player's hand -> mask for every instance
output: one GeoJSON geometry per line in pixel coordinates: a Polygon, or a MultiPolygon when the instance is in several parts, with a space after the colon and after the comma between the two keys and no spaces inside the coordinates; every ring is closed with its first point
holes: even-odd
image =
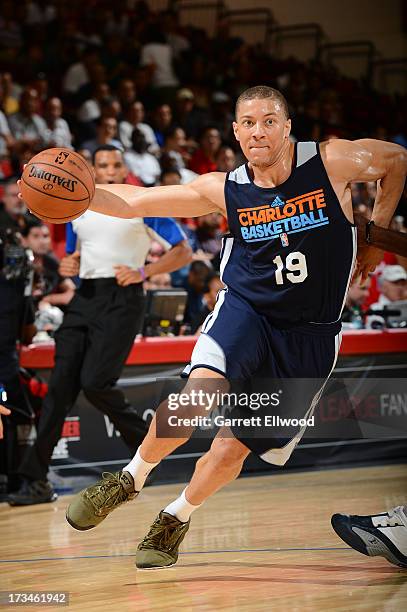
{"type": "Polygon", "coordinates": [[[353,277],[354,280],[361,276],[360,284],[363,284],[367,279],[370,273],[373,273],[378,264],[383,260],[384,251],[372,246],[359,246],[358,249],[356,261],[356,265],[353,277]]]}
{"type": "MultiPolygon", "coordinates": [[[[7,415],[11,414],[10,410],[4,406],[0,405],[0,415],[6,415],[7,415]]],[[[3,427],[2,423],[1,416],[0,417],[0,439],[4,438],[3,437],[3,427]]]]}
{"type": "Polygon", "coordinates": [[[64,277],[70,277],[79,275],[80,265],[80,252],[76,250],[73,254],[65,256],[60,262],[59,269],[59,274],[64,277]]]}
{"type": "Polygon", "coordinates": [[[127,266],[114,266],[117,283],[121,286],[128,286],[128,285],[142,282],[142,278],[140,272],[136,270],[134,270],[127,266]]]}

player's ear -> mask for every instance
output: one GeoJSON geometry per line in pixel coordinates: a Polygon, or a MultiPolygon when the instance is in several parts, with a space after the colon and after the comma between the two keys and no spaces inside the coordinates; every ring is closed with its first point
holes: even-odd
{"type": "Polygon", "coordinates": [[[284,130],[284,137],[287,138],[289,137],[291,130],[291,119],[287,119],[285,123],[284,130]]]}
{"type": "Polygon", "coordinates": [[[233,130],[236,140],[238,141],[240,140],[238,132],[238,124],[235,122],[233,122],[233,130]]]}

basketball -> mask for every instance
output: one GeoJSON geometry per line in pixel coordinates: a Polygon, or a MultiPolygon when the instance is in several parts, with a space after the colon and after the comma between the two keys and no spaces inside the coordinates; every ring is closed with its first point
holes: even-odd
{"type": "Polygon", "coordinates": [[[73,220],[82,215],[87,209],[95,193],[95,179],[91,168],[83,157],[70,149],[62,148],[53,148],[42,151],[32,158],[25,167],[21,180],[21,191],[23,199],[31,212],[44,221],[60,224],[73,220]]]}

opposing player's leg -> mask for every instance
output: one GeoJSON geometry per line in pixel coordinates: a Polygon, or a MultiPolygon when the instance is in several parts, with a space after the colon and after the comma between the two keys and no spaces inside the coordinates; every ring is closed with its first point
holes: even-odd
{"type": "Polygon", "coordinates": [[[354,549],[368,556],[383,556],[391,563],[407,569],[407,507],[400,506],[386,512],[374,515],[361,516],[355,515],[334,514],[331,519],[332,527],[340,538],[354,549]]]}
{"type": "Polygon", "coordinates": [[[175,564],[178,558],[179,548],[189,528],[191,514],[202,505],[204,501],[224,486],[235,479],[240,473],[245,459],[250,452],[241,442],[233,437],[223,437],[225,433],[221,432],[214,440],[209,451],[198,460],[191,481],[179,497],[160,512],[147,534],[138,547],[136,555],[136,566],[140,569],[155,569],[169,567],[175,564]]]}
{"type": "MultiPolygon", "coordinates": [[[[130,463],[117,473],[104,473],[101,480],[77,494],[68,507],[66,515],[67,520],[72,527],[79,530],[88,530],[98,525],[115,509],[127,501],[134,499],[141,490],[150,472],[158,465],[161,460],[187,441],[192,434],[194,427],[177,427],[176,435],[170,436],[172,432],[165,428],[169,415],[174,414],[169,411],[168,400],[164,400],[159,407],[156,414],[151,423],[147,434],[130,463]],[[157,423],[161,423],[161,429],[158,434],[157,423]],[[164,437],[167,430],[169,437],[164,437]]],[[[221,374],[206,368],[196,368],[192,373],[182,394],[187,394],[207,387],[213,392],[222,391],[227,382],[221,374]]],[[[206,405],[180,406],[176,413],[179,418],[205,413],[206,405]]]]}

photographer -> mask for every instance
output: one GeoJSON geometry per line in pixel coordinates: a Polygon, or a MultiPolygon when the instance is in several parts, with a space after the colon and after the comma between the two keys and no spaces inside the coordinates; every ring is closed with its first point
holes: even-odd
{"type": "MultiPolygon", "coordinates": [[[[10,492],[18,487],[19,481],[16,472],[20,457],[31,436],[32,430],[32,411],[20,383],[19,370],[19,357],[17,349],[17,340],[29,344],[35,332],[33,307],[31,297],[32,270],[30,253],[23,248],[19,234],[10,228],[0,227],[0,371],[1,403],[12,410],[11,416],[4,421],[5,438],[0,447],[0,473],[4,475],[3,481],[7,479],[7,488],[10,492]]],[[[1,414],[9,414],[3,410],[1,414]]]]}

